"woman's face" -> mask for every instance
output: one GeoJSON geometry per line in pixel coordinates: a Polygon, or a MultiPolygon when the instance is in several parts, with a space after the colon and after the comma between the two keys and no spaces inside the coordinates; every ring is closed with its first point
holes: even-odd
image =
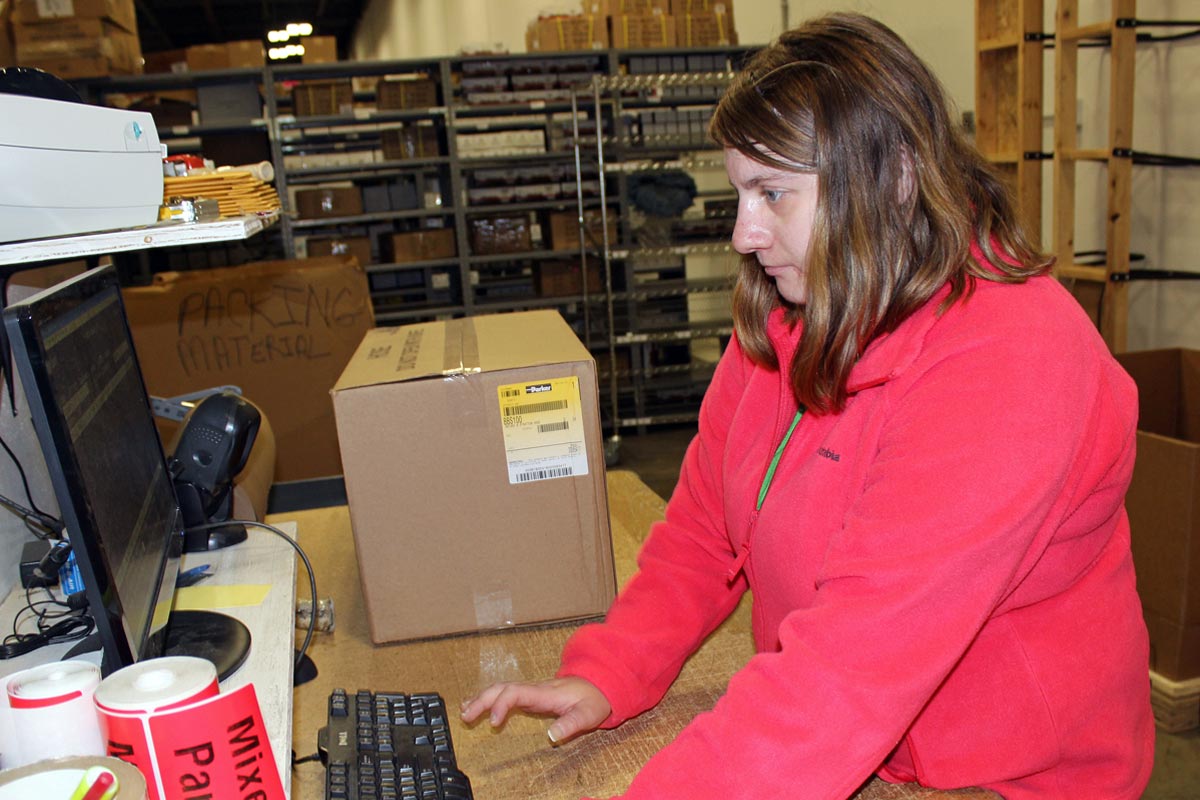
{"type": "Polygon", "coordinates": [[[738,194],[738,212],[732,239],[734,249],[743,254],[753,254],[767,275],[774,279],[779,293],[786,301],[802,306],[807,300],[806,272],[818,195],[818,179],[816,173],[785,170],[765,165],[732,148],[725,148],[725,164],[730,182],[738,194]]]}

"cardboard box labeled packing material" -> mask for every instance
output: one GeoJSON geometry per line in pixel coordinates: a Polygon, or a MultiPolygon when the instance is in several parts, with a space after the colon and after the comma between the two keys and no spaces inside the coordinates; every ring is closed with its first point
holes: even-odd
{"type": "Polygon", "coordinates": [[[1169,349],[1123,353],[1115,356],[1139,386],[1139,409],[1136,466],[1126,500],[1138,586],[1151,643],[1151,670],[1174,681],[1200,677],[1200,350],[1169,349]]]}
{"type": "Polygon", "coordinates": [[[610,35],[613,48],[661,48],[674,47],[677,36],[676,32],[677,28],[675,18],[661,13],[627,14],[610,17],[610,35]]]}
{"type": "Polygon", "coordinates": [[[484,316],[373,330],[365,338],[332,391],[350,514],[371,638],[378,643],[598,617],[607,611],[615,592],[595,366],[590,355],[556,311],[539,311],[484,316]]]}
{"type": "Polygon", "coordinates": [[[608,49],[609,45],[607,18],[599,15],[558,15],[538,18],[530,22],[526,31],[526,45],[528,51],[562,51],[608,49]]]}
{"type": "Polygon", "coordinates": [[[676,15],[677,46],[690,48],[695,47],[728,46],[739,44],[732,15],[724,13],[710,12],[699,12],[676,15]]]}
{"type": "Polygon", "coordinates": [[[137,25],[134,0],[60,0],[56,2],[44,0],[15,0],[12,4],[12,17],[14,22],[28,24],[73,18],[82,19],[105,19],[118,25],[130,33],[137,33],[137,25]]]}
{"type": "Polygon", "coordinates": [[[282,482],[341,474],[332,402],[328,393],[374,320],[365,270],[345,257],[252,263],[237,267],[156,274],[152,286],[125,289],[123,293],[138,356],[150,394],[169,397],[232,384],[263,411],[274,431],[277,455],[274,479],[282,482]]]}

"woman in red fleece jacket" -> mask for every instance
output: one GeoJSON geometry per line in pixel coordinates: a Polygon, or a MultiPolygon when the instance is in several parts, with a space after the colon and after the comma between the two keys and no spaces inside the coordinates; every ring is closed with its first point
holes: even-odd
{"type": "Polygon", "coordinates": [[[627,720],[658,703],[686,660],[750,589],[757,655],[733,677],[723,698],[648,762],[629,787],[627,798],[849,797],[870,776],[943,788],[986,786],[1009,798],[1137,798],[1148,781],[1153,754],[1146,633],[1135,588],[1123,499],[1133,467],[1136,389],[1023,233],[1006,189],[952,124],[942,89],[928,69],[891,30],[865,17],[843,13],[810,21],[755,56],[722,99],[710,124],[739,197],[733,245],[743,256],[733,303],[737,335],[721,359],[667,511],[639,554],[639,568],[602,623],[583,627],[569,641],[555,680],[493,685],[462,705],[468,723],[487,713],[496,726],[514,709],[555,716],[548,733],[555,742],[627,720]]]}

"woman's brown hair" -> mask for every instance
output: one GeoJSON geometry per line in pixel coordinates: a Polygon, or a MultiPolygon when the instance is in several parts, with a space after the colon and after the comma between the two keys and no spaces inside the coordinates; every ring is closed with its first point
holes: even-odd
{"type": "Polygon", "coordinates": [[[807,266],[807,300],[802,309],[784,301],[753,255],[743,256],[734,293],[734,320],[742,348],[759,364],[780,368],[766,333],[768,312],[783,304],[792,323],[803,319],[801,339],[790,368],[790,382],[799,402],[815,413],[839,412],[845,405],[849,372],[873,339],[894,330],[949,282],[951,291],[942,308],[969,296],[976,278],[1016,284],[1050,269],[1051,260],[1037,252],[1022,230],[1008,189],[952,122],[944,91],[930,70],[893,31],[871,18],[854,14],[834,14],[811,20],[753,56],[720,101],[709,128],[714,140],[768,166],[818,174],[818,202],[807,266]],[[971,243],[978,243],[984,260],[972,256],[971,243]]]}

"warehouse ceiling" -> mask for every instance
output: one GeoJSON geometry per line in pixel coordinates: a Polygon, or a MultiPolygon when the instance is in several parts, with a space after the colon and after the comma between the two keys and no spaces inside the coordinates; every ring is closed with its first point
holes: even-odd
{"type": "Polygon", "coordinates": [[[340,56],[344,58],[367,0],[136,0],[139,34],[143,52],[150,53],[183,48],[193,45],[255,39],[265,42],[267,30],[281,29],[289,23],[310,22],[314,27],[314,35],[332,35],[337,37],[340,56]]]}

